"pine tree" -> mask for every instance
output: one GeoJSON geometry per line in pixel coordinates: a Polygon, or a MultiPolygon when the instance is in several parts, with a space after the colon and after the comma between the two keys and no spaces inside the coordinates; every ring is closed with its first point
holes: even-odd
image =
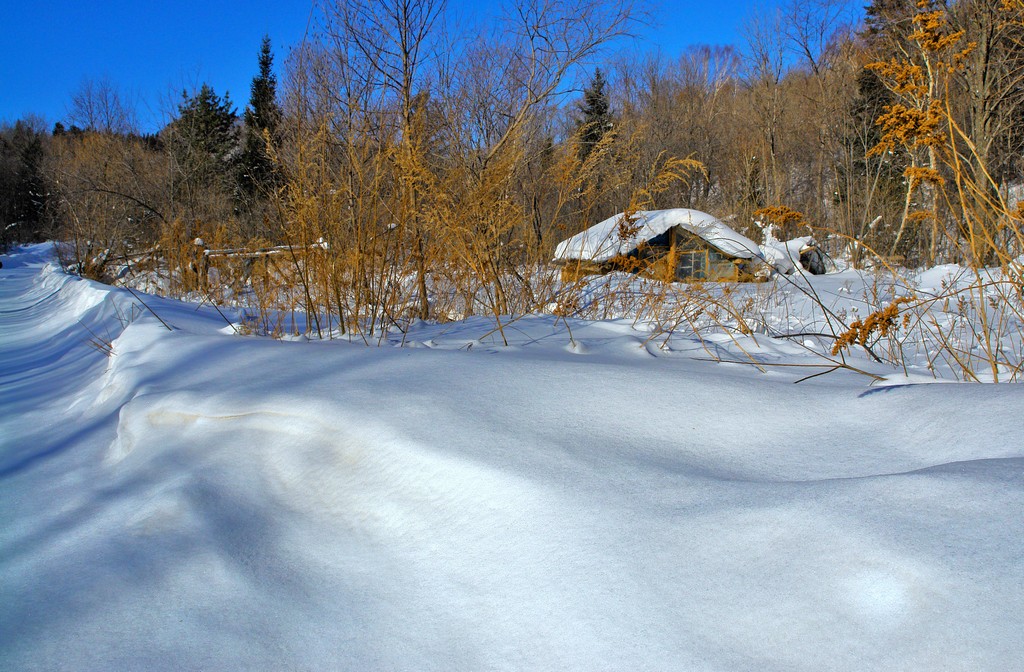
{"type": "Polygon", "coordinates": [[[861,34],[870,47],[891,53],[895,44],[903,43],[912,29],[911,21],[917,10],[915,0],[872,0],[865,7],[864,29],[861,34]],[[890,44],[884,47],[880,44],[886,41],[890,44]]]}
{"type": "Polygon", "coordinates": [[[875,123],[895,101],[895,97],[873,70],[865,68],[858,73],[856,78],[857,94],[853,99],[849,111],[852,122],[852,133],[849,142],[855,147],[854,154],[860,156],[854,165],[857,174],[860,178],[878,173],[878,178],[890,181],[901,182],[903,171],[907,165],[905,156],[894,153],[881,157],[882,170],[872,167],[876,162],[869,159],[864,155],[881,140],[881,130],[875,123]]]}
{"type": "Polygon", "coordinates": [[[612,127],[612,122],[609,97],[605,89],[607,83],[600,69],[596,69],[589,87],[584,90],[584,96],[578,107],[583,116],[577,122],[580,141],[579,150],[579,158],[581,162],[586,160],[595,147],[612,127]]]}
{"type": "Polygon", "coordinates": [[[276,100],[276,77],[272,71],[273,57],[269,36],[264,36],[258,59],[259,74],[252,79],[250,101],[244,115],[244,146],[239,162],[238,185],[240,198],[246,201],[267,193],[277,185],[278,177],[273,161],[267,152],[267,141],[276,139],[282,114],[276,100]]]}
{"type": "Polygon", "coordinates": [[[181,164],[190,173],[199,173],[206,177],[224,174],[236,144],[234,124],[237,117],[227,94],[222,100],[208,84],[204,83],[197,94],[191,98],[183,93],[183,101],[179,108],[179,117],[172,124],[172,143],[181,164]]]}
{"type": "Polygon", "coordinates": [[[0,128],[0,249],[16,239],[26,242],[39,239],[47,198],[46,182],[43,173],[43,163],[45,158],[44,133],[36,129],[28,122],[19,119],[14,126],[0,128]]]}
{"type": "Polygon", "coordinates": [[[192,98],[184,94],[177,119],[172,122],[168,130],[166,144],[173,162],[176,176],[175,189],[176,199],[186,207],[189,219],[209,218],[214,203],[227,203],[233,190],[237,145],[235,124],[237,117],[227,94],[222,100],[209,85],[204,84],[192,98]]]}
{"type": "Polygon", "coordinates": [[[252,80],[250,102],[245,114],[246,125],[255,128],[268,130],[272,134],[276,133],[281,117],[281,111],[277,104],[276,97],[277,79],[273,72],[273,55],[269,36],[264,36],[258,59],[259,74],[252,80]]]}

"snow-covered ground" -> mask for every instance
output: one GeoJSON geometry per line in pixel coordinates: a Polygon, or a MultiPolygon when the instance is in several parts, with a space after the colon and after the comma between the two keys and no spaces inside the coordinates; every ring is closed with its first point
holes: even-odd
{"type": "MultiPolygon", "coordinates": [[[[0,288],[0,670],[865,670],[1012,670],[1024,661],[1024,389],[1017,385],[917,384],[890,376],[883,384],[845,370],[793,384],[809,370],[705,362],[717,342],[678,338],[662,349],[626,321],[569,323],[537,315],[506,327],[511,346],[503,347],[482,318],[447,326],[425,325],[392,339],[413,347],[370,347],[346,342],[294,343],[239,336],[212,310],[110,288],[60,273],[43,245],[3,257],[0,288]]],[[[801,363],[799,346],[761,337],[760,354],[801,363]]]]}

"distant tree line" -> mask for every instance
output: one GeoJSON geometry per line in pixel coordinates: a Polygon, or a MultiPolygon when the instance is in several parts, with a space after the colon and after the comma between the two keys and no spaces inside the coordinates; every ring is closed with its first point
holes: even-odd
{"type": "Polygon", "coordinates": [[[522,308],[541,296],[523,276],[524,265],[543,263],[559,240],[619,211],[638,208],[693,207],[714,213],[756,239],[768,224],[784,237],[810,233],[856,264],[879,258],[912,265],[951,262],[988,263],[1021,249],[1016,196],[1024,169],[1024,7],[1020,0],[872,0],[861,23],[851,25],[842,5],[829,0],[790,0],[781,12],[750,22],[743,48],[695,46],[678,55],[638,54],[627,38],[636,15],[629,1],[516,1],[497,29],[473,30],[456,39],[443,1],[356,0],[321,4],[315,36],[288,54],[278,83],[269,37],[260,46],[248,103],[241,114],[207,83],[184,95],[171,121],[155,135],[139,134],[134,112],[109,81],[86,83],[70,102],[68,117],[49,131],[30,119],[0,129],[0,201],[5,242],[53,237],[70,242],[82,270],[102,278],[112,261],[144,248],[183,249],[196,237],[234,246],[323,244],[329,252],[317,277],[304,276],[305,292],[343,324],[377,314],[384,302],[422,318],[444,317],[443,303],[429,287],[442,277],[498,314],[522,308]]]}

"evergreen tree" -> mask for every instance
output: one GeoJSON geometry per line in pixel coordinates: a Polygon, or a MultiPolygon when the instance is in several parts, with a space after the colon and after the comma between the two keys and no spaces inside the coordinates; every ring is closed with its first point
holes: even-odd
{"type": "Polygon", "coordinates": [[[235,133],[234,126],[237,116],[227,95],[222,100],[208,84],[204,84],[192,98],[183,93],[183,101],[179,108],[179,117],[172,124],[172,142],[186,166],[198,172],[220,173],[228,163],[235,145],[235,133]]]}
{"type": "Polygon", "coordinates": [[[235,122],[237,117],[227,94],[222,100],[210,86],[204,83],[198,92],[191,98],[183,92],[183,101],[179,107],[179,117],[172,123],[168,140],[179,171],[186,181],[195,185],[223,182],[230,173],[232,158],[236,145],[235,122]]]}
{"type": "Polygon", "coordinates": [[[43,173],[43,165],[46,149],[44,145],[45,133],[37,130],[29,123],[20,119],[14,125],[0,129],[0,248],[16,240],[27,242],[38,239],[42,234],[41,229],[47,198],[48,189],[43,173]]]}
{"type": "Polygon", "coordinates": [[[577,121],[580,140],[579,153],[580,161],[585,161],[595,147],[612,127],[609,97],[605,89],[607,83],[600,69],[596,69],[589,87],[584,90],[583,100],[578,104],[582,117],[577,121]]]}
{"type": "Polygon", "coordinates": [[[876,122],[896,100],[874,71],[864,68],[856,76],[857,92],[848,110],[850,120],[843,141],[847,148],[845,153],[851,157],[850,164],[840,163],[837,167],[838,173],[842,178],[837,189],[837,195],[842,200],[852,199],[858,208],[871,207],[871,217],[882,215],[889,224],[897,218],[903,196],[903,172],[908,164],[907,157],[900,153],[886,153],[880,156],[868,157],[868,152],[881,141],[881,131],[876,122]],[[859,199],[868,199],[870,193],[870,201],[857,199],[851,191],[861,191],[859,199]]]}
{"type": "Polygon", "coordinates": [[[235,181],[235,164],[237,160],[236,115],[226,94],[222,100],[209,85],[204,84],[192,98],[185,94],[179,108],[179,117],[172,122],[166,134],[166,145],[174,167],[175,180],[173,190],[175,200],[184,207],[187,218],[194,221],[227,217],[231,209],[230,203],[235,181]]]}
{"type": "Polygon", "coordinates": [[[252,80],[250,102],[245,114],[246,125],[254,128],[269,130],[272,134],[276,133],[281,117],[281,111],[277,104],[276,97],[277,79],[273,72],[273,57],[270,36],[265,36],[262,41],[258,61],[258,75],[252,80]]]}
{"type": "Polygon", "coordinates": [[[877,125],[877,121],[895,101],[893,94],[889,91],[876,73],[872,70],[866,68],[857,73],[857,93],[852,102],[850,109],[850,113],[857,134],[862,136],[861,144],[865,147],[865,151],[878,144],[881,138],[881,131],[877,125]]]}
{"type": "Polygon", "coordinates": [[[917,11],[916,2],[912,0],[872,0],[865,7],[864,29],[861,34],[870,47],[884,53],[878,54],[887,57],[897,44],[903,42],[912,29],[912,19],[917,11]],[[889,42],[886,46],[881,45],[885,42],[889,42]]]}
{"type": "Polygon", "coordinates": [[[250,200],[268,192],[278,184],[278,176],[273,162],[267,151],[267,141],[276,139],[282,114],[276,100],[276,77],[272,71],[273,57],[269,36],[264,36],[258,59],[258,75],[252,79],[250,101],[244,115],[244,144],[239,163],[238,184],[240,197],[244,200],[250,200]]]}

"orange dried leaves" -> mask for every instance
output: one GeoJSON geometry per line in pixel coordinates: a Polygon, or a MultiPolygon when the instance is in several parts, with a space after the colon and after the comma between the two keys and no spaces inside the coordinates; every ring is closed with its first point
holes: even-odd
{"type": "Polygon", "coordinates": [[[908,37],[917,42],[925,53],[938,54],[948,49],[957,43],[966,34],[963,30],[952,32],[946,32],[948,24],[945,11],[941,10],[919,13],[912,19],[915,29],[908,37]]]}
{"type": "Polygon", "coordinates": [[[640,230],[641,226],[635,210],[631,211],[627,210],[620,218],[617,225],[617,236],[620,241],[632,241],[640,230]]]}
{"type": "Polygon", "coordinates": [[[867,156],[874,156],[893,151],[901,147],[912,149],[919,147],[941,147],[946,137],[941,130],[944,117],[941,101],[933,101],[926,109],[922,110],[910,107],[900,103],[888,106],[885,113],[875,121],[882,129],[882,136],[878,144],[870,149],[867,156]]]}
{"type": "Polygon", "coordinates": [[[908,178],[909,183],[908,188],[914,190],[923,183],[928,183],[940,186],[946,182],[938,170],[926,167],[914,166],[910,166],[904,170],[904,176],[908,178]]]}
{"type": "MultiPolygon", "coordinates": [[[[883,309],[873,312],[862,320],[857,320],[850,324],[849,328],[838,336],[832,348],[832,354],[836,355],[856,344],[866,347],[868,343],[876,334],[878,339],[888,336],[899,328],[900,306],[911,303],[915,300],[910,297],[899,297],[891,304],[883,309]]],[[[904,316],[902,323],[906,326],[909,316],[904,316]]]]}
{"type": "Polygon", "coordinates": [[[919,97],[927,96],[928,88],[926,84],[924,69],[919,65],[903,62],[893,58],[888,61],[880,61],[867,64],[866,68],[873,71],[886,82],[887,88],[898,94],[919,97]]]}
{"type": "Polygon", "coordinates": [[[781,227],[789,225],[798,226],[806,224],[805,215],[801,212],[792,209],[784,205],[777,205],[762,208],[755,210],[753,214],[756,219],[774,224],[781,227]]]}

